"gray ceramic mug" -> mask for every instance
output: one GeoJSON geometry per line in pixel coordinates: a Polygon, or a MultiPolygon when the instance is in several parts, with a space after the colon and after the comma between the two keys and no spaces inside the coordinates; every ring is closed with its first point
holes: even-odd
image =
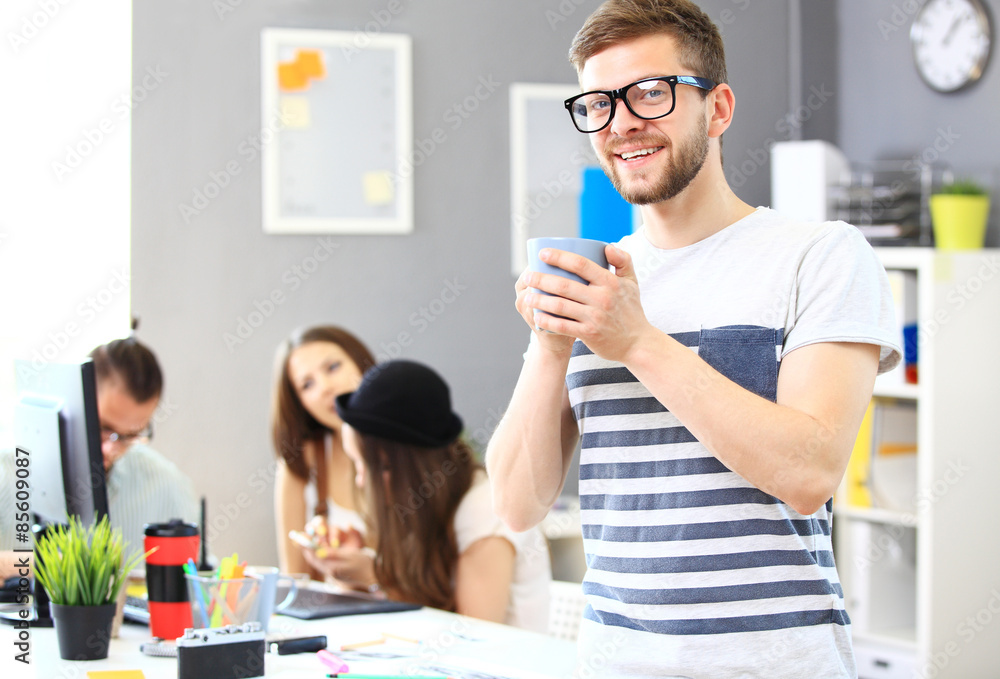
{"type": "MultiPolygon", "coordinates": [[[[567,251],[580,255],[596,263],[606,269],[610,268],[605,253],[606,242],[590,239],[567,237],[542,237],[527,240],[528,267],[529,271],[552,274],[581,283],[588,284],[588,282],[577,275],[560,268],[547,264],[539,259],[539,253],[542,249],[549,248],[567,251]]],[[[549,294],[539,290],[532,288],[533,293],[549,294]]],[[[535,314],[544,313],[536,309],[535,314]]]]}

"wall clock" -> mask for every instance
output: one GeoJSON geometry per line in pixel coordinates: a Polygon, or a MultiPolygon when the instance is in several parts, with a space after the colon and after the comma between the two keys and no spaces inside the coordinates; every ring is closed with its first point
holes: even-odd
{"type": "Polygon", "coordinates": [[[939,92],[953,92],[961,89],[980,79],[990,56],[993,31],[991,20],[986,8],[981,0],[927,0],[918,13],[911,27],[910,36],[916,68],[927,85],[939,92]]]}

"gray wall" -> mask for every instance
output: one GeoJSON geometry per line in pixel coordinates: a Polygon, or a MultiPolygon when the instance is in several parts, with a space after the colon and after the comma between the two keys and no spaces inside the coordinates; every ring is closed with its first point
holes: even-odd
{"type": "MultiPolygon", "coordinates": [[[[844,74],[838,92],[840,146],[850,160],[926,160],[948,163],[958,175],[974,177],[992,186],[993,208],[987,238],[987,246],[1000,245],[1000,232],[997,225],[997,193],[1000,188],[997,173],[1000,137],[992,128],[1000,108],[1000,76],[998,72],[996,48],[982,80],[966,90],[950,94],[939,94],[922,83],[913,62],[909,33],[915,10],[921,3],[892,0],[839,0],[838,15],[842,28],[839,49],[840,72],[844,74]]],[[[984,0],[995,22],[1000,21],[1000,0],[984,0]]]]}
{"type": "MultiPolygon", "coordinates": [[[[415,173],[415,230],[410,236],[331,236],[327,261],[312,261],[317,237],[264,235],[261,229],[260,164],[240,153],[241,144],[260,134],[259,33],[264,26],[359,30],[395,4],[387,0],[222,2],[136,0],[134,10],[134,76],[138,84],[147,68],[160,69],[163,81],[133,112],[132,312],[141,318],[140,336],[158,351],[166,372],[166,392],[155,444],[189,473],[209,503],[209,538],[217,555],[236,551],[256,563],[275,562],[272,498],[273,455],[267,434],[273,350],[293,327],[327,321],[355,330],[376,352],[423,360],[437,367],[452,385],[456,405],[474,439],[484,442],[512,392],[529,332],[513,309],[513,278],[509,272],[508,85],[513,82],[576,82],[565,55],[571,38],[598,0],[522,0],[502,2],[404,1],[383,30],[412,35],[414,75],[414,140],[426,139],[448,110],[472,94],[483,77],[502,84],[434,151],[415,173]],[[199,215],[186,222],[178,208],[234,160],[240,170],[199,215]],[[224,338],[259,309],[258,324],[240,344],[228,346],[224,338]],[[418,315],[433,304],[441,312],[423,326],[418,315]],[[409,335],[408,347],[393,346],[401,332],[409,335]],[[461,294],[442,294],[450,282],[461,294]],[[217,7],[236,5],[220,17],[217,7]],[[273,293],[282,301],[268,308],[273,293]]],[[[768,145],[791,136],[791,127],[782,124],[789,109],[789,6],[787,1],[705,0],[702,5],[723,29],[737,101],[736,121],[725,137],[725,164],[740,196],[752,204],[769,203],[768,145]]],[[[804,37],[802,85],[834,82],[836,71],[830,21],[812,42],[804,37]]],[[[801,121],[804,136],[830,136],[836,128],[836,107],[828,106],[801,121]]]]}

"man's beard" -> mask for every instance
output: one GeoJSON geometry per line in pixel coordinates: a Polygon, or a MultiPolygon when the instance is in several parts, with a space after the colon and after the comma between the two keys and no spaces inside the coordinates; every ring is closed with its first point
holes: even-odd
{"type": "MultiPolygon", "coordinates": [[[[669,200],[684,190],[698,174],[703,166],[708,155],[709,145],[707,131],[707,122],[702,118],[700,127],[677,147],[675,157],[662,170],[663,174],[659,181],[651,186],[629,190],[624,185],[616,163],[606,154],[597,154],[602,168],[618,192],[628,202],[635,205],[646,205],[669,200]]],[[[652,138],[648,141],[644,138],[634,138],[630,141],[639,141],[644,144],[662,145],[663,149],[658,153],[669,153],[673,147],[672,143],[663,139],[652,138]]]]}

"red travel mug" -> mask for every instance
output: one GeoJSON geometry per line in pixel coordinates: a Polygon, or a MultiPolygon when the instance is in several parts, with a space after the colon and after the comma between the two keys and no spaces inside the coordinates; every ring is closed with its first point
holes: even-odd
{"type": "Polygon", "coordinates": [[[157,547],[155,552],[146,556],[146,578],[151,635],[166,640],[174,640],[183,635],[186,628],[192,627],[192,616],[183,566],[191,559],[197,560],[199,545],[199,535],[197,526],[175,519],[165,523],[145,525],[144,552],[157,547]]]}

